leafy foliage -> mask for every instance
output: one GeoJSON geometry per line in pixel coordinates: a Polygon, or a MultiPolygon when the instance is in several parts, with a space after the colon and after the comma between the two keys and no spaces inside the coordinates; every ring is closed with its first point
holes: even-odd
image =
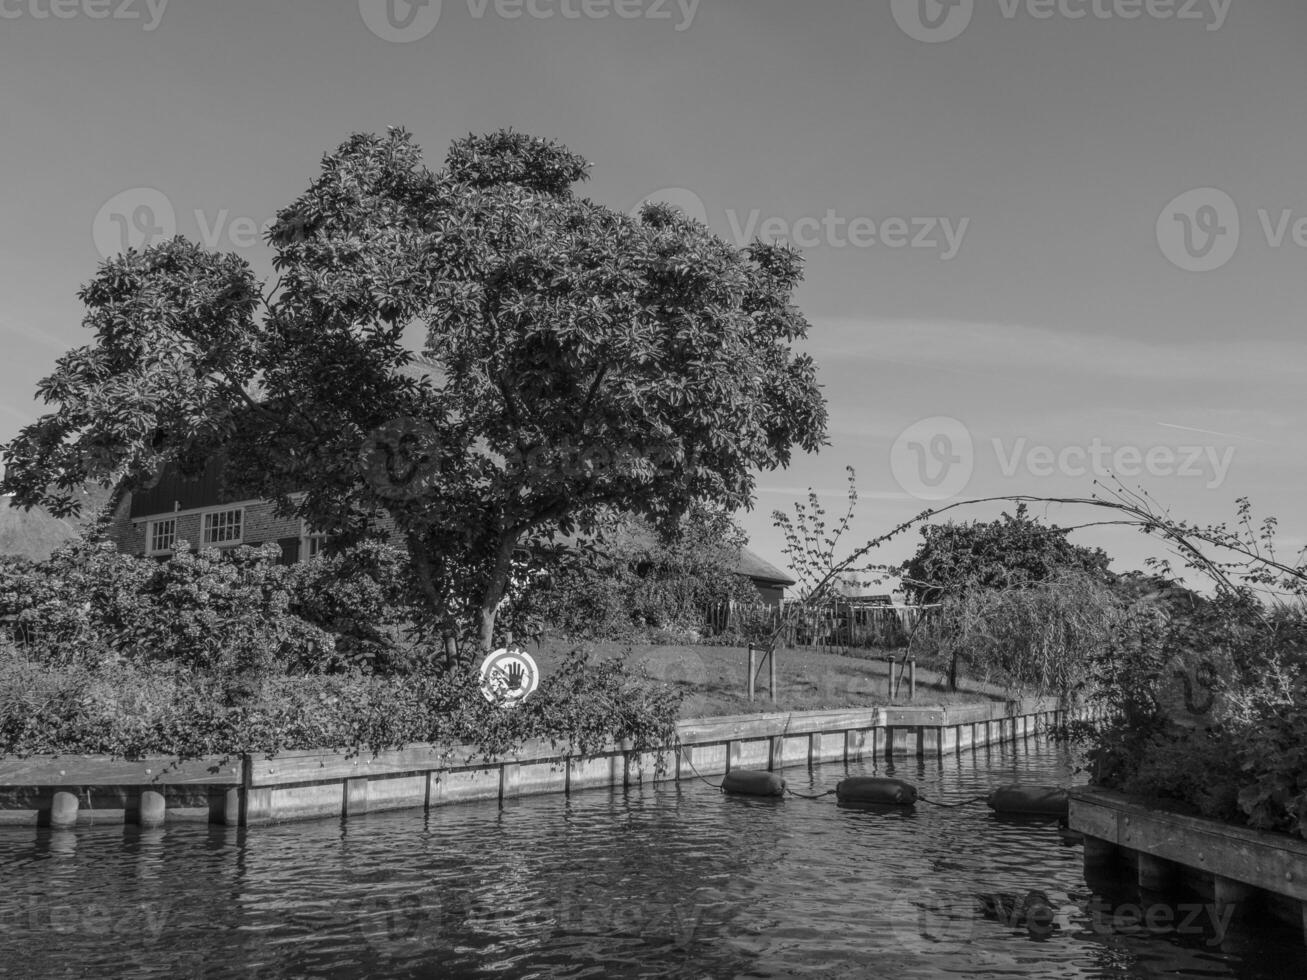
{"type": "Polygon", "coordinates": [[[1082,697],[1090,683],[1092,662],[1113,639],[1123,614],[1123,601],[1113,589],[1083,572],[1062,572],[1049,579],[1018,588],[964,587],[944,595],[941,608],[912,637],[912,648],[922,662],[947,671],[954,686],[963,672],[970,677],[1007,686],[1016,694],[1055,695],[1067,703],[1082,697]]]}
{"type": "Polygon", "coordinates": [[[0,618],[10,626],[12,639],[33,657],[68,663],[92,664],[110,661],[198,670],[235,684],[268,676],[358,670],[388,672],[403,663],[411,645],[402,632],[406,611],[400,568],[403,556],[385,546],[367,545],[336,556],[294,566],[280,565],[277,546],[193,552],[181,546],[169,560],[159,561],[120,554],[111,546],[80,543],[59,549],[48,562],[0,561],[0,618]]]}
{"type": "Polygon", "coordinates": [[[312,748],[375,752],[414,743],[468,746],[487,758],[510,753],[528,739],[546,739],[578,755],[593,755],[613,743],[627,742],[633,751],[653,751],[671,743],[680,697],[669,687],[631,679],[621,659],[591,663],[577,653],[547,679],[530,699],[512,711],[497,710],[481,696],[472,670],[406,677],[362,676],[357,674],[262,678],[240,703],[224,702],[212,675],[185,667],[110,662],[61,664],[29,660],[8,641],[0,641],[0,756],[81,753],[133,757],[165,755],[183,758],[312,748]]]}
{"type": "Polygon", "coordinates": [[[546,581],[532,591],[524,603],[544,626],[570,637],[594,639],[657,639],[676,634],[690,635],[703,632],[705,608],[733,603],[745,611],[760,602],[756,588],[736,571],[747,538],[737,524],[723,512],[695,506],[671,534],[664,534],[648,520],[628,517],[592,547],[577,553],[574,561],[557,569],[546,581]]]}
{"type": "Polygon", "coordinates": [[[488,648],[517,564],[559,534],[591,533],[608,512],[629,512],[669,528],[697,501],[732,512],[753,502],[755,472],[787,465],[794,447],[813,452],[823,443],[826,414],[811,358],[793,350],[809,326],[791,300],[802,273],[797,252],[760,243],[737,249],[668,207],[650,204],[637,220],[573,193],[588,165],[561,145],[509,131],[467,138],[452,145],[442,171],[430,172],[407,132],[355,136],[324,159],[320,175],[269,231],[278,280],[265,290],[241,258],[213,254],[180,239],[112,259],[81,292],[95,344],[68,352],[37,390],[56,410],[24,429],[5,450],[5,489],[23,506],[46,504],[57,515],[75,510],[74,488],[95,480],[145,485],[168,464],[190,473],[221,449],[233,493],[268,500],[320,531],[354,543],[387,518],[399,529],[431,630],[488,648]],[[414,324],[425,330],[423,371],[404,338],[414,324]]]}
{"type": "Polygon", "coordinates": [[[999,521],[932,524],[920,528],[923,540],[913,558],[904,567],[905,589],[921,602],[935,602],[947,594],[969,588],[1012,588],[1046,581],[1065,571],[1081,571],[1102,580],[1107,576],[1108,555],[1100,549],[1077,546],[1067,540],[1067,529],[1042,524],[1029,516],[1026,504],[1021,502],[1014,514],[1004,513],[999,521]]]}
{"type": "Polygon", "coordinates": [[[1087,742],[1096,781],[1131,793],[1189,806],[1203,815],[1307,836],[1307,756],[1303,752],[1307,696],[1307,612],[1290,606],[1268,611],[1249,594],[1226,594],[1165,606],[1147,598],[1133,609],[1129,626],[1094,664],[1099,699],[1109,710],[1109,722],[1081,734],[1087,742]]]}
{"type": "Polygon", "coordinates": [[[667,744],[680,702],[675,691],[631,677],[620,660],[591,663],[575,654],[543,680],[539,691],[511,713],[492,707],[480,694],[478,678],[471,669],[429,670],[432,645],[410,635],[412,605],[402,568],[406,557],[388,546],[368,544],[296,566],[278,565],[276,547],[178,553],[164,562],[118,554],[112,547],[81,544],[60,549],[49,562],[0,561],[0,680],[0,755],[52,753],[166,754],[185,757],[298,748],[382,749],[414,742],[466,743],[485,753],[505,753],[526,738],[548,738],[591,753],[608,741],[629,740],[643,752],[667,744]]]}

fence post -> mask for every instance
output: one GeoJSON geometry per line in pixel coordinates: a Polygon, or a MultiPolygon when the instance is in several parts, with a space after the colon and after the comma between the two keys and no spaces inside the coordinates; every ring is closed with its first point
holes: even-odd
{"type": "Polygon", "coordinates": [[[755,651],[753,643],[751,641],[748,646],[748,674],[747,695],[750,702],[754,701],[755,685],[755,651]]]}

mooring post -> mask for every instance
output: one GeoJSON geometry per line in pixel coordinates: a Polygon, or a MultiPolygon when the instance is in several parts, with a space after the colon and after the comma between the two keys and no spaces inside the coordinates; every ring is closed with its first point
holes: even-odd
{"type": "Polygon", "coordinates": [[[1215,874],[1214,879],[1214,901],[1218,917],[1224,918],[1226,908],[1230,909],[1230,918],[1235,919],[1243,918],[1248,902],[1255,890],[1251,885],[1215,874]]]}
{"type": "Polygon", "coordinates": [[[1084,865],[1087,869],[1100,867],[1110,864],[1117,858],[1117,846],[1112,842],[1107,840],[1086,835],[1083,842],[1084,854],[1084,865]]]}
{"type": "Polygon", "coordinates": [[[141,828],[154,828],[164,824],[166,817],[166,801],[163,793],[153,789],[140,790],[137,813],[137,822],[141,828]]]}
{"type": "Polygon", "coordinates": [[[240,816],[242,791],[240,787],[232,786],[222,791],[220,806],[220,820],[222,824],[234,827],[240,825],[240,816]]]}
{"type": "Polygon", "coordinates": [[[74,793],[63,791],[56,791],[53,795],[50,813],[50,827],[58,829],[65,829],[76,825],[79,806],[79,797],[74,793]]]}
{"type": "Polygon", "coordinates": [[[895,659],[893,655],[888,655],[886,659],[888,664],[888,696],[891,703],[894,699],[895,695],[895,679],[894,675],[895,663],[895,659]]]}
{"type": "Polygon", "coordinates": [[[1176,867],[1172,862],[1141,852],[1137,856],[1137,881],[1140,888],[1152,891],[1165,891],[1172,885],[1176,877],[1176,867]]]}
{"type": "Polygon", "coordinates": [[[755,689],[756,655],[754,645],[749,642],[748,649],[748,674],[747,695],[750,702],[754,701],[755,689]]]}

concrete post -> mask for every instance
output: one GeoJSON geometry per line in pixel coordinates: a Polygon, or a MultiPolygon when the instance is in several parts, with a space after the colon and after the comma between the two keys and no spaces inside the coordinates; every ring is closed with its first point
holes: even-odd
{"type": "Polygon", "coordinates": [[[166,812],[166,802],[163,793],[156,790],[141,790],[139,798],[138,823],[143,828],[149,828],[161,826],[165,822],[166,812]]]}

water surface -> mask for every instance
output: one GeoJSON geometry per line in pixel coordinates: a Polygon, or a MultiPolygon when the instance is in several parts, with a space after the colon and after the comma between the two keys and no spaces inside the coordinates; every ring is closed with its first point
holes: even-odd
{"type": "MultiPolygon", "coordinates": [[[[1085,884],[1081,850],[1066,841],[1054,824],[1001,823],[982,804],[887,814],[844,809],[829,799],[776,801],[726,797],[701,781],[528,799],[507,805],[473,804],[256,829],[95,827],[64,831],[0,829],[0,974],[18,977],[407,977],[714,978],[1011,977],[1116,978],[1157,976],[1271,978],[1307,976],[1307,955],[1294,931],[1254,915],[1248,925],[1224,932],[1176,903],[1103,882],[1085,884]],[[1023,896],[1033,888],[1047,893],[1053,924],[997,921],[981,912],[978,896],[1023,896]]],[[[1031,739],[1024,748],[993,747],[894,772],[941,802],[960,802],[1005,782],[1066,783],[1076,778],[1063,748],[1031,739]]],[[[821,793],[846,775],[843,764],[786,771],[795,790],[821,793]]],[[[846,772],[869,775],[875,767],[861,763],[846,772]]]]}

